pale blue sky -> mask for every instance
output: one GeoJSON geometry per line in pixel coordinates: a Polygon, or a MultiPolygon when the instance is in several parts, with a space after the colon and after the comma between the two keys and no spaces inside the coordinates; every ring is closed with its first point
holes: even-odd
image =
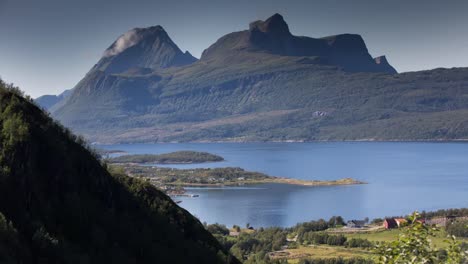
{"type": "Polygon", "coordinates": [[[468,66],[468,1],[400,0],[387,1],[369,0],[325,0],[321,1],[305,0],[288,1],[278,0],[230,0],[174,0],[168,1],[148,0],[132,1],[110,0],[0,0],[0,75],[5,81],[14,83],[34,97],[46,94],[56,94],[73,87],[98,60],[106,48],[120,35],[131,28],[155,25],[162,25],[183,51],[188,50],[198,58],[201,52],[220,37],[230,32],[246,29],[249,22],[259,19],[264,19],[277,12],[283,15],[293,34],[320,37],[342,33],[357,33],[363,36],[372,56],[386,55],[393,66],[399,71],[411,71],[441,67],[459,67],[468,66]]]}

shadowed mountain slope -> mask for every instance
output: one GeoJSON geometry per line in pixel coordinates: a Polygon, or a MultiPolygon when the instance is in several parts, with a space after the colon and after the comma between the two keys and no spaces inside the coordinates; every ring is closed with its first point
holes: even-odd
{"type": "Polygon", "coordinates": [[[0,81],[0,262],[17,263],[237,263],[236,259],[231,258],[211,234],[206,231],[201,223],[187,212],[176,205],[171,199],[148,183],[120,174],[110,175],[90,151],[82,145],[82,141],[54,122],[36,106],[0,81]]]}
{"type": "Polygon", "coordinates": [[[202,53],[202,60],[214,60],[226,57],[229,53],[250,52],[260,52],[284,56],[297,56],[316,57],[320,58],[320,62],[325,64],[336,65],[349,72],[384,72],[394,74],[396,69],[379,67],[378,65],[369,54],[366,46],[361,36],[353,34],[344,34],[317,39],[303,36],[299,37],[291,34],[288,26],[280,14],[276,14],[264,21],[257,21],[250,23],[249,30],[231,33],[223,37],[202,53]]]}

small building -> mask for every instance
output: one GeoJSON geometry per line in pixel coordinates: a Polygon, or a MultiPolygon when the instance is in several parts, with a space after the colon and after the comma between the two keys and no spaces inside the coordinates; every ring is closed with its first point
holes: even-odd
{"type": "Polygon", "coordinates": [[[364,220],[352,220],[347,222],[347,227],[350,228],[361,228],[365,226],[366,225],[366,221],[364,220]]]}
{"type": "Polygon", "coordinates": [[[383,223],[384,227],[387,229],[397,228],[398,226],[398,224],[394,218],[386,218],[383,223]]]}
{"type": "Polygon", "coordinates": [[[403,218],[394,218],[394,219],[396,222],[398,227],[400,227],[406,224],[407,222],[407,220],[403,218]]]}

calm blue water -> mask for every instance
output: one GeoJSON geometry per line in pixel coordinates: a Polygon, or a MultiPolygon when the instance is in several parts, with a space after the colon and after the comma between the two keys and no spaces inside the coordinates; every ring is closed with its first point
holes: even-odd
{"type": "Polygon", "coordinates": [[[249,223],[253,226],[291,226],[300,222],[340,215],[348,219],[371,218],[407,214],[415,210],[433,210],[447,208],[468,207],[468,144],[460,143],[410,143],[339,142],[335,143],[212,143],[111,145],[99,146],[103,148],[124,150],[131,154],[154,153],[163,153],[181,150],[205,151],[223,156],[226,162],[191,165],[170,165],[177,168],[220,167],[234,166],[271,175],[302,179],[313,179],[326,180],[350,177],[370,183],[365,185],[320,187],[310,187],[268,184],[237,188],[190,188],[190,193],[199,194],[199,198],[183,198],[180,205],[202,220],[211,223],[217,222],[230,226],[234,224],[243,225],[249,223]]]}

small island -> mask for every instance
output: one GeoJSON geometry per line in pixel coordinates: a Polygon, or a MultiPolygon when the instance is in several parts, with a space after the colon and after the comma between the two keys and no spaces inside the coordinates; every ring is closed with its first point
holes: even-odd
{"type": "Polygon", "coordinates": [[[205,152],[187,151],[178,151],[174,152],[161,154],[146,154],[126,155],[110,158],[107,160],[109,163],[130,164],[146,164],[150,163],[159,164],[191,164],[196,163],[217,162],[224,161],[223,157],[213,154],[205,152]]]}
{"type": "Polygon", "coordinates": [[[168,168],[153,166],[143,166],[135,164],[121,164],[112,166],[114,170],[118,170],[130,176],[149,180],[152,184],[161,189],[170,195],[179,195],[185,192],[184,187],[196,186],[201,187],[239,186],[243,185],[272,183],[308,186],[352,185],[357,184],[364,184],[366,183],[350,178],[345,178],[337,180],[303,180],[271,176],[258,172],[247,171],[241,168],[236,167],[214,168],[180,169],[168,168]]]}

